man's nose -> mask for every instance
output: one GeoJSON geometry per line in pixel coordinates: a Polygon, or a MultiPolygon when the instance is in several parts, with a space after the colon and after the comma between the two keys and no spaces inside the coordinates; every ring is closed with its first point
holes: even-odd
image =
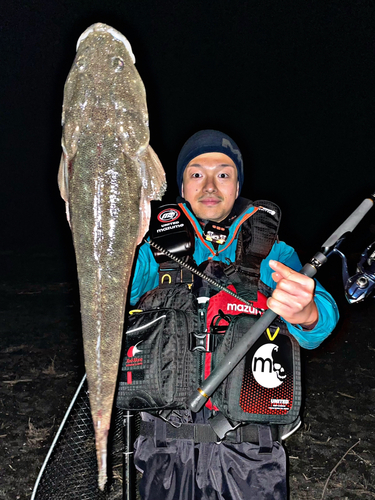
{"type": "Polygon", "coordinates": [[[204,190],[207,192],[215,192],[217,189],[215,181],[215,178],[209,177],[209,175],[206,179],[205,185],[204,186],[204,190]]]}

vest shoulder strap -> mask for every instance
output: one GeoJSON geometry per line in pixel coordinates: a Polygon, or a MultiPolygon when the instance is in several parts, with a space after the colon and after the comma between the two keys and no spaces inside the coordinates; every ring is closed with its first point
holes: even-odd
{"type": "Polygon", "coordinates": [[[246,220],[242,225],[238,237],[235,263],[227,268],[226,273],[236,288],[238,294],[247,300],[251,301],[256,300],[260,274],[260,267],[261,263],[268,255],[277,237],[281,216],[281,210],[275,203],[264,200],[259,200],[252,203],[258,209],[254,215],[246,220]]]}

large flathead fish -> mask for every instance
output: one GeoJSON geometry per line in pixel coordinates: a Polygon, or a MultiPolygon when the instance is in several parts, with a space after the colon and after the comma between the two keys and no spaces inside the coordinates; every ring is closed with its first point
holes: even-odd
{"type": "Polygon", "coordinates": [[[129,43],[123,35],[107,25],[99,23],[87,29],[78,40],[76,57],[65,84],[62,120],[63,128],[62,144],[63,152],[58,179],[61,194],[66,203],[66,210],[73,236],[79,281],[85,360],[92,416],[94,424],[99,472],[99,487],[103,490],[106,480],[106,457],[107,439],[118,370],[126,299],[136,246],[142,239],[149,225],[150,199],[160,199],[165,189],[165,175],[160,161],[149,145],[148,117],[144,85],[134,65],[134,57],[129,43]]]}

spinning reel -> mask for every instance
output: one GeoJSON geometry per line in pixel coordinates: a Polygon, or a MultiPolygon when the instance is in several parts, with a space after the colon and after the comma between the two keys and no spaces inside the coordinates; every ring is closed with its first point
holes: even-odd
{"type": "Polygon", "coordinates": [[[340,256],[342,260],[342,275],[345,293],[346,298],[350,304],[360,302],[375,294],[375,241],[365,249],[361,256],[360,260],[357,265],[357,271],[353,276],[349,276],[347,259],[344,253],[337,248],[341,242],[341,240],[332,251],[340,256]]]}

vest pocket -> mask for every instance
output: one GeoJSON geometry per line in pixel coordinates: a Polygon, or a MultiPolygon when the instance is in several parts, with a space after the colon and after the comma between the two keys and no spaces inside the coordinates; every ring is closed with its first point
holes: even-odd
{"type": "Polygon", "coordinates": [[[186,407],[185,401],[193,390],[191,384],[194,378],[194,365],[191,353],[188,348],[189,332],[192,322],[189,312],[171,309],[160,309],[152,311],[139,313],[129,318],[128,325],[124,340],[125,346],[116,405],[120,408],[131,410],[155,410],[171,408],[177,409],[186,407]]]}
{"type": "MultiPolygon", "coordinates": [[[[276,320],[261,336],[251,348],[245,357],[235,368],[213,395],[212,401],[226,417],[234,421],[282,424],[292,423],[300,412],[301,397],[300,349],[297,342],[289,333],[284,323],[276,320]]],[[[254,317],[241,314],[233,318],[221,344],[213,355],[213,367],[217,366],[234,344],[240,340],[256,320],[254,317]]]]}

